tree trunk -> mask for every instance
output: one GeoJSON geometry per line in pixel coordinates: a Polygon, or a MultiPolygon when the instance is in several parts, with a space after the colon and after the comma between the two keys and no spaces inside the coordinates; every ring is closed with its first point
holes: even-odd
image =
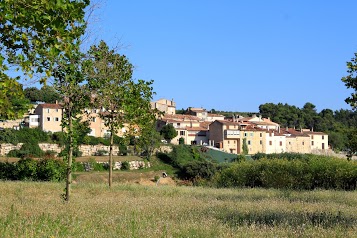
{"type": "Polygon", "coordinates": [[[68,202],[70,199],[71,188],[72,178],[72,166],[73,148],[73,124],[72,119],[71,112],[69,109],[68,116],[68,123],[69,135],[68,154],[67,173],[66,185],[66,189],[65,200],[66,201],[68,202]]]}
{"type": "Polygon", "coordinates": [[[109,184],[110,189],[112,185],[112,177],[113,167],[112,169],[113,165],[113,140],[114,134],[113,136],[113,131],[111,131],[110,138],[110,143],[109,160],[109,180],[108,178],[109,184]]]}

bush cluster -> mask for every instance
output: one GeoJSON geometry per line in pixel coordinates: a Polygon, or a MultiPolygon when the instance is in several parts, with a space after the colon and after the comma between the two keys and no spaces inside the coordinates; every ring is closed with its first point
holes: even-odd
{"type": "Polygon", "coordinates": [[[189,180],[198,180],[203,179],[210,180],[219,169],[220,167],[218,164],[207,160],[203,152],[199,148],[195,146],[182,145],[173,146],[173,151],[167,154],[165,153],[158,153],[157,156],[160,160],[166,163],[170,164],[174,167],[178,169],[177,175],[182,179],[189,180]]]}
{"type": "Polygon", "coordinates": [[[66,166],[64,162],[60,160],[54,159],[44,159],[36,160],[29,158],[21,159],[16,163],[0,162],[0,180],[21,180],[44,181],[61,181],[65,178],[66,170],[66,166]]]}
{"type": "Polygon", "coordinates": [[[228,168],[222,170],[215,178],[215,183],[220,187],[259,187],[270,188],[301,189],[307,190],[316,189],[337,189],[352,190],[356,189],[357,183],[357,161],[348,161],[336,158],[323,156],[310,155],[309,159],[287,159],[277,158],[263,159],[252,161],[245,161],[238,163],[234,163],[228,168]]]}

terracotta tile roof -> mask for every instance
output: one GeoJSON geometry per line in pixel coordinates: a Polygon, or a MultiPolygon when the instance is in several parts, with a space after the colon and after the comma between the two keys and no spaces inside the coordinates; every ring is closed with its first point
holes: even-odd
{"type": "Polygon", "coordinates": [[[208,129],[210,124],[212,123],[210,122],[200,122],[200,127],[207,128],[208,129]]]}
{"type": "Polygon", "coordinates": [[[208,113],[207,116],[210,117],[225,117],[223,115],[217,114],[208,113]]]}
{"type": "Polygon", "coordinates": [[[38,107],[53,109],[62,109],[62,105],[60,104],[53,104],[45,103],[44,104],[40,104],[36,107],[38,107]]]}
{"type": "Polygon", "coordinates": [[[189,131],[208,131],[208,129],[203,127],[186,127],[186,130],[189,131]]]}
{"type": "Polygon", "coordinates": [[[317,132],[307,131],[309,132],[306,131],[304,132],[303,133],[303,134],[310,135],[328,135],[325,133],[321,132],[317,132]]]}
{"type": "Polygon", "coordinates": [[[240,125],[240,123],[236,122],[229,121],[225,120],[215,120],[218,122],[224,125],[240,125]]]}
{"type": "Polygon", "coordinates": [[[200,118],[195,116],[189,115],[176,114],[174,115],[169,114],[165,114],[162,119],[167,119],[182,120],[180,121],[185,120],[192,120],[199,121],[200,119],[200,118]]]}
{"type": "Polygon", "coordinates": [[[282,133],[290,137],[307,137],[309,136],[305,134],[292,128],[281,128],[281,133],[282,133]]]}

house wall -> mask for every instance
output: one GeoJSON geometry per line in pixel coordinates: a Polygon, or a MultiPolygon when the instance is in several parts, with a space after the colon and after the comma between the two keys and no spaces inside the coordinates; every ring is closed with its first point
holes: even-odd
{"type": "Polygon", "coordinates": [[[293,137],[287,136],[286,139],[286,152],[297,153],[311,153],[310,141],[310,137],[306,136],[299,136],[293,137]]]}
{"type": "Polygon", "coordinates": [[[42,109],[38,111],[36,111],[36,114],[40,115],[40,124],[39,122],[40,127],[43,131],[47,131],[56,132],[62,131],[61,123],[62,119],[62,109],[58,108],[47,108],[45,107],[43,108],[39,106],[35,109],[42,109]]]}

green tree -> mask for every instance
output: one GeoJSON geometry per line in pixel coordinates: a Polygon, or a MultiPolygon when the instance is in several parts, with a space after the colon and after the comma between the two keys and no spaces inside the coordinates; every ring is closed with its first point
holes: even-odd
{"type": "MultiPolygon", "coordinates": [[[[6,75],[9,69],[14,66],[14,70],[19,70],[24,74],[22,78],[32,78],[33,74],[38,74],[42,82],[51,76],[52,71],[57,65],[57,59],[70,54],[73,49],[72,47],[73,39],[78,39],[84,32],[84,10],[89,4],[89,0],[64,0],[60,1],[42,0],[35,0],[30,2],[27,0],[8,0],[0,2],[0,83],[1,91],[10,89],[14,82],[21,77],[11,78],[6,75]]],[[[0,96],[0,113],[6,118],[12,118],[16,112],[17,108],[7,106],[8,104],[6,97],[0,96]]],[[[12,94],[18,97],[19,92],[12,94]]]]}
{"type": "MultiPolygon", "coordinates": [[[[346,103],[348,103],[352,108],[352,110],[357,111],[357,53],[353,54],[356,56],[350,60],[352,61],[347,62],[347,71],[348,75],[342,78],[342,80],[345,84],[346,87],[352,89],[353,91],[350,97],[346,98],[346,103]]],[[[357,130],[355,126],[353,129],[349,131],[347,135],[348,139],[347,148],[347,158],[350,159],[357,153],[357,130]]]]}
{"type": "Polygon", "coordinates": [[[157,131],[155,127],[155,121],[152,121],[147,123],[149,124],[140,130],[140,135],[138,141],[138,145],[142,150],[143,154],[145,155],[147,159],[151,159],[150,158],[154,152],[154,150],[160,146],[161,135],[157,131]]]}
{"type": "Polygon", "coordinates": [[[42,97],[40,91],[37,87],[27,87],[29,88],[25,88],[24,91],[25,97],[31,102],[42,101],[42,97]]]}
{"type": "Polygon", "coordinates": [[[133,66],[129,61],[125,55],[121,55],[115,52],[115,50],[109,48],[105,42],[101,41],[98,45],[93,45],[88,52],[86,59],[83,65],[85,72],[86,79],[94,96],[93,104],[104,110],[99,115],[104,121],[105,126],[109,127],[110,135],[109,170],[109,187],[112,187],[113,141],[114,136],[119,129],[129,125],[129,134],[139,135],[141,130],[146,126],[148,121],[152,121],[155,115],[151,108],[150,102],[152,98],[153,93],[151,85],[152,81],[146,81],[142,80],[134,81],[132,77],[133,70],[133,66]]]}
{"type": "Polygon", "coordinates": [[[178,134],[176,130],[172,124],[166,124],[168,125],[164,125],[160,131],[160,133],[164,138],[165,139],[170,142],[172,142],[170,141],[178,135],[178,134]]]}
{"type": "Polygon", "coordinates": [[[354,58],[351,59],[351,61],[347,62],[347,71],[348,75],[342,78],[342,82],[344,82],[346,87],[352,89],[353,91],[350,97],[346,98],[346,103],[347,103],[351,106],[353,110],[357,110],[357,53],[353,54],[355,55],[354,58]]]}

